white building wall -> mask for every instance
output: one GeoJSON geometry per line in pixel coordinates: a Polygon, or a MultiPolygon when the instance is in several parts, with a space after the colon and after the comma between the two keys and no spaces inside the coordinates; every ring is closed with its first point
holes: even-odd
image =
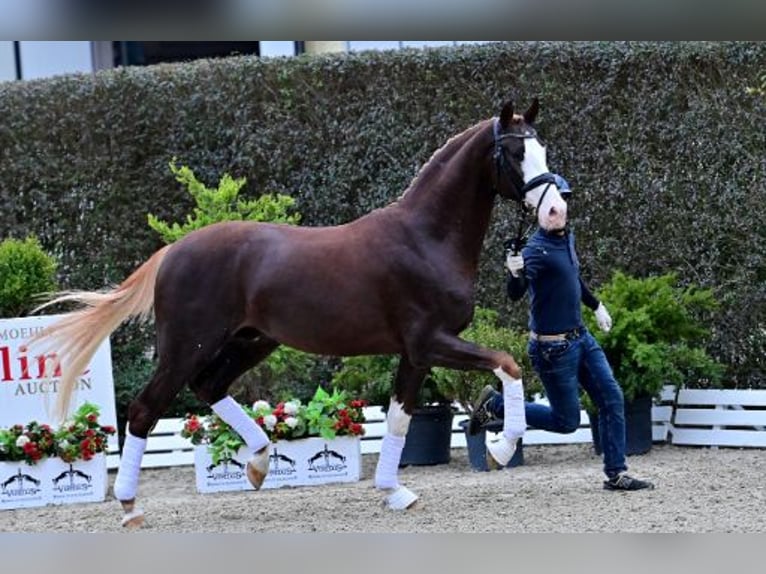
{"type": "Polygon", "coordinates": [[[38,78],[43,78],[61,74],[77,72],[93,72],[93,67],[91,43],[87,41],[21,41],[20,46],[20,51],[22,74],[22,79],[26,80],[38,78]]]}
{"type": "Polygon", "coordinates": [[[16,71],[13,41],[0,41],[0,81],[12,80],[16,80],[16,71]]]}

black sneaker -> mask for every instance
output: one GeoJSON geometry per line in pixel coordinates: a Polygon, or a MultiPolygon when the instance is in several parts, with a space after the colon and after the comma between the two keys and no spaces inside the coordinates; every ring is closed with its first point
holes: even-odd
{"type": "Polygon", "coordinates": [[[474,403],[468,426],[468,434],[473,435],[478,434],[483,426],[497,418],[488,408],[488,403],[495,395],[499,394],[491,385],[487,385],[482,390],[478,398],[474,403]]]}
{"type": "Polygon", "coordinates": [[[632,491],[646,489],[650,490],[654,489],[653,483],[637,479],[634,478],[625,473],[621,473],[605,481],[603,488],[607,490],[624,491],[632,491]]]}

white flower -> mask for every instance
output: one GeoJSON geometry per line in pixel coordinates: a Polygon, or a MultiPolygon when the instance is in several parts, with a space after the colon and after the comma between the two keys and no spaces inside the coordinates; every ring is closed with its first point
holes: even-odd
{"type": "Polygon", "coordinates": [[[293,429],[297,426],[298,422],[299,422],[297,418],[295,417],[289,416],[291,417],[286,417],[284,422],[289,428],[293,429]]]}
{"type": "Polygon", "coordinates": [[[277,417],[273,415],[268,415],[264,417],[264,424],[267,429],[270,430],[274,429],[277,423],[277,417]]]}
{"type": "Polygon", "coordinates": [[[70,444],[67,440],[63,440],[59,442],[58,445],[61,450],[64,450],[70,446],[70,444]]]}
{"type": "Polygon", "coordinates": [[[25,435],[21,435],[17,438],[16,442],[16,446],[20,448],[23,448],[23,446],[30,442],[30,438],[25,435]]]}
{"type": "Polygon", "coordinates": [[[286,415],[293,415],[297,414],[300,405],[300,401],[296,400],[285,403],[284,407],[284,411],[286,415]]]}
{"type": "Polygon", "coordinates": [[[255,412],[256,411],[261,409],[272,410],[270,405],[267,401],[263,400],[259,400],[254,403],[253,404],[252,408],[255,412]]]}

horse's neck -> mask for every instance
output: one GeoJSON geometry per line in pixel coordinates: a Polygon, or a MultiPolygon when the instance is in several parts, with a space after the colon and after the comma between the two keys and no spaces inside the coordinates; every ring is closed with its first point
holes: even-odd
{"type": "Polygon", "coordinates": [[[487,231],[495,197],[486,170],[482,168],[490,146],[481,128],[473,128],[450,141],[456,147],[451,150],[449,141],[426,165],[399,202],[401,208],[407,212],[407,217],[421,234],[426,234],[433,239],[452,245],[463,258],[477,263],[485,235],[487,231]]]}

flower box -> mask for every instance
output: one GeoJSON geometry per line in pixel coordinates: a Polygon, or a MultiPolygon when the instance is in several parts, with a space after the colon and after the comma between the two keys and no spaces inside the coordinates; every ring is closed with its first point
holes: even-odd
{"type": "Polygon", "coordinates": [[[105,500],[107,487],[106,454],[108,436],[116,433],[115,427],[99,425],[99,409],[96,405],[86,402],[57,430],[33,420],[25,425],[15,424],[8,428],[0,428],[0,509],[7,509],[79,502],[96,502],[105,500]]]}
{"type": "Polygon", "coordinates": [[[59,458],[53,458],[48,461],[48,475],[49,481],[47,486],[50,490],[50,497],[49,502],[53,504],[63,504],[105,501],[108,483],[107,478],[106,457],[103,452],[95,455],[89,460],[78,460],[71,462],[66,462],[59,458]]]}
{"type": "MultiPolygon", "coordinates": [[[[342,436],[329,440],[318,437],[280,441],[271,444],[269,472],[263,484],[262,489],[359,481],[361,476],[361,458],[360,439],[355,436],[342,436]]],[[[232,458],[221,461],[218,465],[213,464],[212,457],[206,445],[200,445],[195,448],[195,470],[197,490],[201,493],[247,490],[254,490],[247,478],[245,468],[251,454],[247,448],[241,448],[232,458]]]]}
{"type": "Polygon", "coordinates": [[[79,460],[68,463],[57,457],[48,458],[33,465],[23,461],[0,462],[0,509],[9,509],[44,506],[50,504],[65,504],[79,502],[97,502],[105,500],[107,488],[106,456],[101,452],[88,461],[79,460]]]}
{"type": "Polygon", "coordinates": [[[51,494],[48,466],[52,463],[52,459],[46,459],[31,465],[24,461],[6,461],[0,462],[0,509],[9,509],[44,506],[50,502],[51,494]]]}

